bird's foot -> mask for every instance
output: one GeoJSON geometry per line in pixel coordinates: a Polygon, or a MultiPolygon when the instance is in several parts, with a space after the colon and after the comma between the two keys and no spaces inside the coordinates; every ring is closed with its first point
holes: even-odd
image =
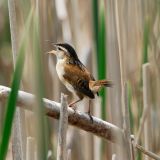
{"type": "Polygon", "coordinates": [[[76,113],[77,106],[73,104],[69,104],[69,108],[70,106],[74,111],[76,113]]]}
{"type": "Polygon", "coordinates": [[[89,117],[92,123],[93,123],[93,118],[90,112],[86,112],[86,115],[87,113],[89,117]]]}
{"type": "Polygon", "coordinates": [[[74,108],[72,109],[76,108],[76,105],[75,105],[71,103],[70,105],[69,103],[69,107],[74,108]]]}

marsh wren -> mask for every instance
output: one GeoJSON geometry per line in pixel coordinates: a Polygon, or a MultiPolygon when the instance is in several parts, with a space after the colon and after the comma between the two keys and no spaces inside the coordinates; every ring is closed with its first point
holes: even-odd
{"type": "Polygon", "coordinates": [[[52,44],[54,45],[56,49],[49,52],[47,53],[56,55],[57,59],[56,69],[58,76],[61,81],[66,87],[69,91],[73,93],[78,99],[74,101],[69,104],[69,107],[73,107],[76,103],[80,101],[85,97],[89,98],[89,108],[88,113],[91,117],[90,112],[90,105],[91,99],[94,99],[96,94],[97,95],[98,95],[98,91],[103,87],[108,87],[112,86],[112,82],[107,80],[95,80],[93,76],[92,75],[82,63],[79,59],[76,53],[76,52],[72,46],[66,43],[55,43],[57,44],[52,44]]]}

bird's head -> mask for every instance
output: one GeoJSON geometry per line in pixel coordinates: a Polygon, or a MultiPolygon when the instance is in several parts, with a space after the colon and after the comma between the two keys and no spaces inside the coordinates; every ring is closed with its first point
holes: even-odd
{"type": "Polygon", "coordinates": [[[56,55],[57,59],[71,58],[77,60],[78,60],[78,57],[73,47],[70,45],[66,43],[57,43],[53,44],[55,48],[55,49],[52,50],[47,53],[56,55]]]}

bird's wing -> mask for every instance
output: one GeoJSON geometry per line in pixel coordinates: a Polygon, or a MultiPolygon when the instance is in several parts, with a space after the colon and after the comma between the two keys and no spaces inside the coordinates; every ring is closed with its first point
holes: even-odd
{"type": "MultiPolygon", "coordinates": [[[[92,74],[90,74],[84,65],[78,60],[76,64],[79,69],[83,71],[88,72],[88,75],[90,79],[91,80],[95,81],[95,79],[92,74]]],[[[99,92],[97,92],[97,96],[99,96],[99,92]]]]}
{"type": "Polygon", "coordinates": [[[94,98],[94,94],[93,93],[89,88],[89,82],[91,79],[91,78],[90,74],[84,66],[83,70],[79,68],[80,67],[74,65],[74,67],[71,65],[66,65],[65,68],[65,72],[64,76],[63,76],[65,80],[73,86],[76,91],[81,93],[91,98],[94,98]]]}
{"type": "Polygon", "coordinates": [[[80,92],[91,98],[94,98],[95,97],[93,93],[89,88],[89,81],[82,78],[78,79],[78,81],[76,85],[75,84],[75,89],[80,92]]]}

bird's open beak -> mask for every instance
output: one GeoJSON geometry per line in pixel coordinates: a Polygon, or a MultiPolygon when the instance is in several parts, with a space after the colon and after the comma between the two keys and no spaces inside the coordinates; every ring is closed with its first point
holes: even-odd
{"type": "Polygon", "coordinates": [[[56,55],[57,53],[57,44],[52,43],[52,45],[56,48],[52,50],[46,53],[51,54],[52,54],[56,55]]]}
{"type": "Polygon", "coordinates": [[[56,55],[57,51],[56,50],[52,50],[46,53],[51,54],[52,54],[56,55]]]}

